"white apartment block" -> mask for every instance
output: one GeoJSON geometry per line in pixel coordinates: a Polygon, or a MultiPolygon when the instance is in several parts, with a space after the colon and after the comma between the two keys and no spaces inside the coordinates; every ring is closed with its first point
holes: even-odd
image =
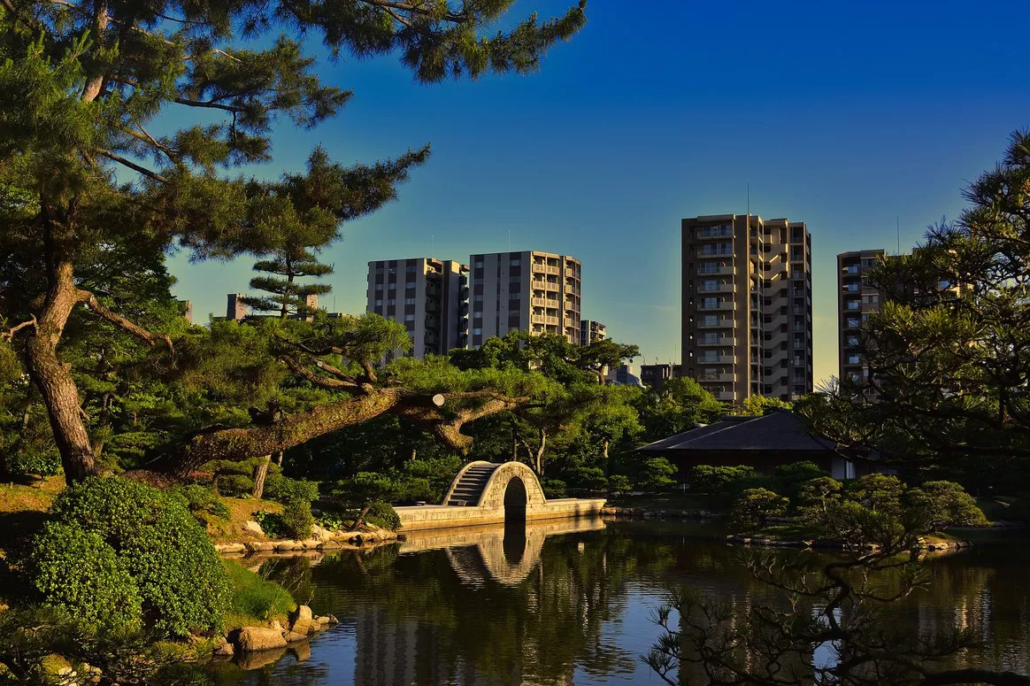
{"type": "Polygon", "coordinates": [[[581,313],[581,262],[569,256],[533,251],[471,255],[470,260],[471,296],[471,317],[469,321],[469,344],[476,349],[491,337],[502,336],[513,330],[524,330],[535,334],[550,333],[563,335],[574,344],[580,344],[581,313]]]}
{"type": "Polygon", "coordinates": [[[426,258],[372,261],[368,263],[367,311],[404,324],[413,343],[411,354],[420,360],[427,355],[446,355],[451,349],[468,347],[468,267],[458,262],[426,258]]]}

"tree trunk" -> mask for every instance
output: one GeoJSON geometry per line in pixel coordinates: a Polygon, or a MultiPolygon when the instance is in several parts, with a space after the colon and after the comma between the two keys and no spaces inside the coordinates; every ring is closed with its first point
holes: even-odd
{"type": "Polygon", "coordinates": [[[541,477],[544,475],[543,466],[543,457],[546,447],[546,441],[547,435],[545,429],[541,428],[539,430],[539,445],[535,457],[536,471],[538,476],[541,477]]]}
{"type": "Polygon", "coordinates": [[[602,453],[603,455],[603,459],[607,461],[609,457],[609,440],[605,439],[603,442],[603,449],[602,453]]]}
{"type": "Polygon", "coordinates": [[[60,361],[57,351],[65,325],[72,310],[79,301],[78,292],[73,280],[73,269],[70,261],[56,263],[49,271],[49,287],[37,321],[34,334],[27,342],[28,364],[31,378],[39,390],[47,410],[55,441],[61,456],[66,479],[70,485],[98,473],[88,433],[82,419],[83,415],[75,383],[70,372],[70,366],[60,361]]]}
{"type": "Polygon", "coordinates": [[[254,467],[253,474],[253,481],[252,498],[259,500],[263,497],[265,482],[271,459],[271,454],[265,456],[259,464],[254,467]]]}

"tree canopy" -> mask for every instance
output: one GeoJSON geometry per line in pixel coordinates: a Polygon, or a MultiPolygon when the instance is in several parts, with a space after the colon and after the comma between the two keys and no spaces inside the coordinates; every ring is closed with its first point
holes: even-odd
{"type": "MultiPolygon", "coordinates": [[[[338,113],[353,93],[325,82],[318,57],[397,55],[419,82],[534,70],[549,47],[574,35],[585,24],[584,1],[552,20],[506,18],[515,0],[396,3],[362,0],[331,2],[169,2],[1,0],[0,5],[0,312],[5,320],[3,356],[22,359],[36,398],[45,408],[67,479],[76,481],[95,473],[105,424],[85,407],[99,401],[107,414],[130,412],[128,396],[148,396],[145,370],[175,376],[184,393],[203,391],[237,419],[241,415],[212,384],[199,382],[196,369],[215,350],[227,355],[233,338],[256,349],[269,344],[276,332],[243,332],[216,326],[209,335],[189,330],[167,310],[173,305],[166,287],[159,293],[132,293],[125,279],[164,279],[163,257],[170,249],[185,249],[196,259],[256,256],[262,269],[289,278],[314,273],[313,252],[335,238],[341,223],[373,212],[397,196],[397,185],[428,158],[428,145],[374,163],[343,166],[316,148],[305,172],[264,180],[232,171],[273,160],[272,135],[277,124],[310,129],[338,113]],[[122,393],[83,387],[93,356],[75,360],[72,349],[86,350],[86,338],[114,328],[156,351],[106,356],[98,372],[122,393]],[[90,279],[90,267],[101,263],[111,269],[90,279]],[[139,374],[128,381],[123,366],[133,362],[139,374]],[[111,259],[120,251],[129,262],[111,259]]],[[[268,401],[285,387],[294,398],[306,382],[312,391],[289,418],[272,426],[212,424],[190,433],[163,431],[161,440],[190,436],[176,449],[184,466],[202,453],[225,456],[284,447],[337,426],[345,419],[413,402],[413,391],[378,387],[368,372],[345,379],[296,357],[259,355],[250,365],[230,364],[222,379],[243,369],[264,379],[256,398],[268,401]]],[[[143,402],[149,409],[170,403],[191,420],[210,411],[177,404],[171,388],[143,402]]],[[[276,293],[282,311],[301,293],[271,279],[256,286],[276,293]]],[[[340,349],[358,347],[357,334],[382,325],[361,319],[340,349]]],[[[483,411],[479,396],[451,396],[451,401],[472,403],[471,416],[483,411]]],[[[484,383],[450,375],[472,393],[485,392],[484,383]]],[[[320,323],[312,335],[332,337],[333,326],[320,323]]],[[[391,377],[400,381],[416,374],[410,367],[391,377]]]]}

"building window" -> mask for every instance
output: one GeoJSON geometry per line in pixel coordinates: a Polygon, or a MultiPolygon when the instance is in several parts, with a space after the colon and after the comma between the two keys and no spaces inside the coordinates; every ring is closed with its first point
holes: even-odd
{"type": "Polygon", "coordinates": [[[406,314],[405,317],[405,321],[408,322],[412,322],[416,319],[414,314],[406,314]]]}
{"type": "Polygon", "coordinates": [[[484,263],[482,260],[478,260],[474,262],[474,268],[480,268],[480,269],[484,267],[484,263]]]}
{"type": "Polygon", "coordinates": [[[481,294],[476,294],[473,298],[475,302],[482,302],[483,300],[483,295],[481,294]]]}
{"type": "Polygon", "coordinates": [[[376,284],[375,290],[378,291],[382,291],[383,289],[383,284],[379,283],[380,284],[376,284]]]}
{"type": "Polygon", "coordinates": [[[481,310],[476,310],[473,315],[474,319],[480,319],[484,316],[481,310]]]}
{"type": "Polygon", "coordinates": [[[408,289],[415,289],[416,287],[416,282],[414,281],[410,281],[406,282],[405,287],[408,289]]]}
{"type": "Polygon", "coordinates": [[[473,335],[480,336],[482,335],[482,328],[474,328],[473,331],[473,335]]]}
{"type": "Polygon", "coordinates": [[[376,299],[374,304],[375,304],[376,307],[381,307],[383,303],[383,300],[381,299],[376,299]]]}
{"type": "Polygon", "coordinates": [[[519,258],[514,258],[509,261],[510,266],[521,266],[521,259],[519,258]]]}
{"type": "Polygon", "coordinates": [[[518,292],[511,292],[509,295],[509,300],[514,301],[519,301],[522,295],[518,292]]]}
{"type": "Polygon", "coordinates": [[[484,283],[484,278],[482,277],[475,277],[473,280],[473,285],[483,285],[484,283]]]}
{"type": "Polygon", "coordinates": [[[405,300],[405,304],[408,305],[415,305],[416,301],[415,298],[408,298],[406,299],[405,300]]]}
{"type": "Polygon", "coordinates": [[[392,298],[388,300],[388,306],[392,308],[393,307],[395,307],[396,303],[396,299],[392,299],[392,298]]]}

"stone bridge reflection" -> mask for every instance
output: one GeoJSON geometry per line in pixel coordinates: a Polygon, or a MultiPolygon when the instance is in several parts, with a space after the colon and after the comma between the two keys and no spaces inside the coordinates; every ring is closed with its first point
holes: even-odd
{"type": "Polygon", "coordinates": [[[550,536],[604,529],[605,523],[598,517],[583,518],[552,520],[528,524],[516,521],[496,525],[415,531],[407,535],[407,540],[400,546],[400,554],[410,554],[433,550],[443,549],[452,568],[464,584],[482,586],[489,580],[505,585],[517,585],[527,578],[539,562],[546,538],[550,536]]]}

